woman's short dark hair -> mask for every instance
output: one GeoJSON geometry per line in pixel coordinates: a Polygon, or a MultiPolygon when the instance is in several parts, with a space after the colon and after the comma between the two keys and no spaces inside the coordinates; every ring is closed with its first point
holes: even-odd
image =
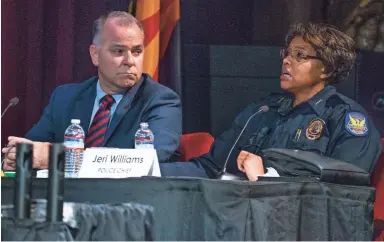
{"type": "Polygon", "coordinates": [[[287,46],[288,46],[294,37],[301,36],[305,42],[310,43],[317,53],[317,56],[321,58],[326,68],[327,73],[332,73],[327,83],[333,83],[340,82],[346,79],[355,62],[356,56],[355,47],[355,43],[353,39],[333,26],[327,24],[313,23],[307,22],[309,23],[299,23],[292,26],[286,37],[285,41],[287,46]]]}

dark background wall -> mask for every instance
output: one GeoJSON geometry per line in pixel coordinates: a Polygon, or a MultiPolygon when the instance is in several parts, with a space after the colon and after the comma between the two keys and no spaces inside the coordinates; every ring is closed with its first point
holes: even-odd
{"type": "Polygon", "coordinates": [[[264,46],[273,45],[282,45],[286,31],[291,23],[298,21],[310,21],[325,22],[327,13],[327,5],[329,1],[325,0],[223,0],[181,0],[181,23],[182,27],[181,31],[184,44],[223,45],[260,45],[264,46]]]}
{"type": "MultiPolygon", "coordinates": [[[[319,21],[340,24],[348,13],[356,0],[234,0],[181,0],[181,18],[180,22],[182,46],[182,69],[184,128],[184,133],[205,131],[217,134],[226,129],[236,114],[248,104],[258,99],[270,91],[278,91],[278,79],[280,64],[278,57],[278,50],[284,43],[284,36],[290,24],[296,21],[319,21]]],[[[2,63],[1,84],[2,112],[5,108],[9,99],[15,96],[21,97],[19,105],[11,109],[2,121],[2,144],[11,135],[23,136],[39,118],[48,102],[53,89],[59,85],[72,82],[80,82],[97,73],[89,58],[88,49],[91,38],[91,28],[93,20],[106,11],[115,10],[127,10],[128,0],[106,0],[102,1],[80,0],[2,0],[2,63]]],[[[363,52],[356,77],[352,76],[344,92],[356,94],[356,98],[369,112],[384,134],[384,121],[383,112],[372,106],[372,98],[375,93],[384,92],[384,69],[380,63],[384,62],[383,54],[363,52]],[[354,92],[350,91],[351,86],[354,92]]]]}

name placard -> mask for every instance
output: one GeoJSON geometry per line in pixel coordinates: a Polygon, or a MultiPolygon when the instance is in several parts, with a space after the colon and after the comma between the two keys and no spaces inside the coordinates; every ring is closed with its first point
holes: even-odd
{"type": "Polygon", "coordinates": [[[84,150],[83,162],[77,178],[122,178],[148,176],[161,176],[157,154],[155,149],[128,149],[106,148],[92,148],[84,150]]]}

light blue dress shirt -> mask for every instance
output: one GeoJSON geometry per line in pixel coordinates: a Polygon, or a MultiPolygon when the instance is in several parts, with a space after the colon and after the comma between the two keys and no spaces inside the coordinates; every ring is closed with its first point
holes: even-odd
{"type": "MultiPolygon", "coordinates": [[[[106,95],[108,95],[101,89],[100,82],[99,80],[98,80],[96,88],[96,96],[92,113],[91,120],[90,124],[88,128],[89,129],[92,123],[94,117],[99,108],[100,104],[100,100],[106,95]]],[[[116,94],[112,95],[115,100],[110,109],[110,118],[109,123],[110,123],[118,105],[124,95],[122,94],[116,94]]]]}

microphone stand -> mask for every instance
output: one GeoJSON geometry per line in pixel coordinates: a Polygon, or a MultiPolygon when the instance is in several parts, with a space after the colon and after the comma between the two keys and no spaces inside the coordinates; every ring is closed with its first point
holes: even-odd
{"type": "Polygon", "coordinates": [[[12,103],[9,103],[8,105],[1,115],[1,119],[2,118],[8,109],[12,106],[13,106],[12,103]]]}
{"type": "Polygon", "coordinates": [[[268,106],[262,106],[258,111],[249,117],[247,121],[237,138],[233,146],[232,146],[224,164],[222,171],[218,173],[217,178],[217,179],[222,180],[246,180],[246,178],[233,174],[226,172],[228,160],[229,160],[231,153],[232,155],[233,150],[237,144],[239,140],[246,128],[251,119],[258,114],[263,112],[267,112],[269,110],[268,106]]]}
{"type": "Polygon", "coordinates": [[[243,177],[233,174],[223,171],[222,171],[218,174],[218,178],[216,179],[223,180],[248,180],[244,177],[243,177]]]}
{"type": "Polygon", "coordinates": [[[8,105],[1,115],[1,119],[3,117],[6,112],[9,108],[18,104],[19,100],[17,97],[15,97],[10,100],[8,105]]]}

